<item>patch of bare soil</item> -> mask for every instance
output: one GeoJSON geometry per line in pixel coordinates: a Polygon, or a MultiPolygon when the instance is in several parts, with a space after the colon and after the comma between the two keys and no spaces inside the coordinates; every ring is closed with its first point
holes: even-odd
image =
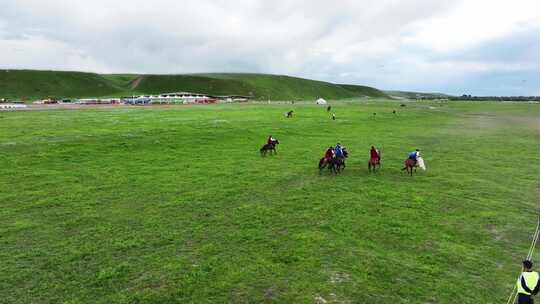
{"type": "Polygon", "coordinates": [[[131,89],[133,90],[137,88],[142,80],[143,80],[144,77],[143,76],[139,76],[131,82],[131,89]]]}

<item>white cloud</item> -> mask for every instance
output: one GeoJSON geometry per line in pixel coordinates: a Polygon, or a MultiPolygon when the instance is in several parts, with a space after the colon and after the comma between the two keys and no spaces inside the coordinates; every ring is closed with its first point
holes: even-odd
{"type": "Polygon", "coordinates": [[[410,33],[402,39],[406,43],[416,45],[442,52],[458,50],[475,47],[487,41],[503,37],[529,28],[540,23],[540,0],[517,0],[513,1],[501,0],[475,0],[473,1],[463,1],[442,15],[434,16],[424,20],[420,20],[409,28],[410,33]]]}
{"type": "MultiPolygon", "coordinates": [[[[219,72],[258,72],[286,74],[350,83],[364,83],[387,88],[418,87],[430,88],[465,77],[470,74],[538,69],[538,64],[529,61],[507,62],[500,60],[461,59],[452,57],[454,53],[477,49],[488,42],[503,38],[511,39],[515,33],[529,31],[538,24],[540,13],[539,4],[533,0],[498,1],[373,0],[310,1],[290,0],[260,1],[254,0],[191,0],[177,1],[169,0],[95,1],[77,0],[0,0],[0,67],[81,70],[101,72],[170,73],[219,72]]],[[[532,60],[537,56],[527,55],[532,60]]]]}
{"type": "Polygon", "coordinates": [[[1,65],[4,68],[23,68],[32,67],[44,69],[54,69],[92,71],[111,72],[108,67],[98,62],[92,57],[87,55],[83,50],[77,49],[58,41],[49,40],[34,36],[26,36],[23,38],[8,40],[9,39],[2,40],[2,56],[10,60],[1,65]]]}

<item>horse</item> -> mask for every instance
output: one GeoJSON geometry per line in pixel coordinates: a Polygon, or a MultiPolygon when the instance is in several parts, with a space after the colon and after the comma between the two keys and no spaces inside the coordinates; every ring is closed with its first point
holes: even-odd
{"type": "Polygon", "coordinates": [[[323,173],[322,172],[323,169],[328,167],[328,170],[334,173],[335,174],[339,173],[338,172],[336,168],[337,167],[335,158],[331,158],[328,162],[325,157],[324,157],[320,159],[318,167],[319,169],[319,173],[323,173]]]}
{"type": "Polygon", "coordinates": [[[380,157],[371,157],[369,161],[368,162],[368,169],[371,174],[371,172],[375,173],[377,169],[379,169],[381,165],[380,161],[380,157]]]}
{"type": "Polygon", "coordinates": [[[276,147],[279,143],[278,139],[272,142],[274,143],[265,144],[260,150],[261,156],[266,156],[267,153],[270,152],[270,155],[275,154],[277,154],[276,147]]]}
{"type": "Polygon", "coordinates": [[[415,173],[418,166],[416,161],[412,159],[408,159],[404,161],[404,163],[405,167],[401,170],[407,170],[407,173],[411,174],[409,175],[412,176],[413,174],[413,169],[415,173]]]}
{"type": "Polygon", "coordinates": [[[341,173],[345,168],[346,166],[345,162],[345,158],[335,158],[335,169],[337,173],[341,173]]]}
{"type": "Polygon", "coordinates": [[[346,166],[345,161],[348,156],[348,152],[345,147],[342,150],[343,154],[343,157],[336,157],[334,160],[335,166],[335,170],[339,173],[344,170],[346,166]]]}
{"type": "Polygon", "coordinates": [[[287,111],[287,118],[292,118],[293,116],[293,111],[289,111],[288,113],[287,111]]]}

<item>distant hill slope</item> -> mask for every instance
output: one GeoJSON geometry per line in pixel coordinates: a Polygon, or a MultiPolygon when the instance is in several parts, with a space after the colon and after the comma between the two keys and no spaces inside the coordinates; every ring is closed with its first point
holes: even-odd
{"type": "Polygon", "coordinates": [[[0,70],[0,98],[15,98],[28,99],[53,97],[83,97],[113,95],[122,91],[123,89],[116,86],[110,81],[97,74],[80,72],[48,71],[24,70],[0,70]]]}
{"type": "Polygon", "coordinates": [[[280,75],[250,74],[195,74],[191,75],[142,75],[139,83],[133,90],[154,94],[158,93],[178,91],[201,92],[217,95],[237,94],[242,95],[250,95],[260,100],[272,100],[315,99],[321,97],[329,99],[339,99],[365,96],[370,97],[386,97],[384,93],[374,88],[350,85],[341,85],[325,82],[280,75]]]}
{"type": "Polygon", "coordinates": [[[341,99],[359,97],[388,97],[385,93],[374,88],[354,85],[343,85],[294,77],[278,75],[252,74],[227,74],[223,73],[209,74],[163,75],[107,74],[99,74],[79,72],[46,71],[26,70],[0,70],[0,98],[4,97],[29,100],[48,97],[71,98],[114,96],[142,94],[153,94],[182,91],[204,93],[214,95],[249,95],[259,100],[311,100],[321,97],[328,99],[341,99]]]}
{"type": "Polygon", "coordinates": [[[137,84],[132,86],[132,89],[137,92],[148,94],[154,94],[183,91],[188,92],[204,93],[214,95],[230,95],[234,94],[239,95],[249,95],[253,88],[244,82],[231,79],[219,79],[196,75],[141,75],[131,83],[139,82],[137,84]]]}
{"type": "Polygon", "coordinates": [[[362,95],[374,97],[388,97],[388,95],[384,92],[374,88],[366,86],[354,85],[350,85],[342,84],[340,86],[352,92],[362,95]]]}
{"type": "Polygon", "coordinates": [[[422,96],[432,98],[445,98],[450,97],[450,95],[439,93],[423,93],[419,92],[403,91],[384,91],[385,94],[389,96],[405,98],[412,99],[416,99],[418,95],[419,96],[422,96]]]}

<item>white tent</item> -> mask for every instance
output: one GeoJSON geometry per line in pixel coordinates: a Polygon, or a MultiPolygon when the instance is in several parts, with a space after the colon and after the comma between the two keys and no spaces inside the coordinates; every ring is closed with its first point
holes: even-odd
{"type": "Polygon", "coordinates": [[[321,105],[326,105],[327,103],[327,101],[325,99],[321,98],[319,98],[316,102],[316,104],[321,105]]]}

